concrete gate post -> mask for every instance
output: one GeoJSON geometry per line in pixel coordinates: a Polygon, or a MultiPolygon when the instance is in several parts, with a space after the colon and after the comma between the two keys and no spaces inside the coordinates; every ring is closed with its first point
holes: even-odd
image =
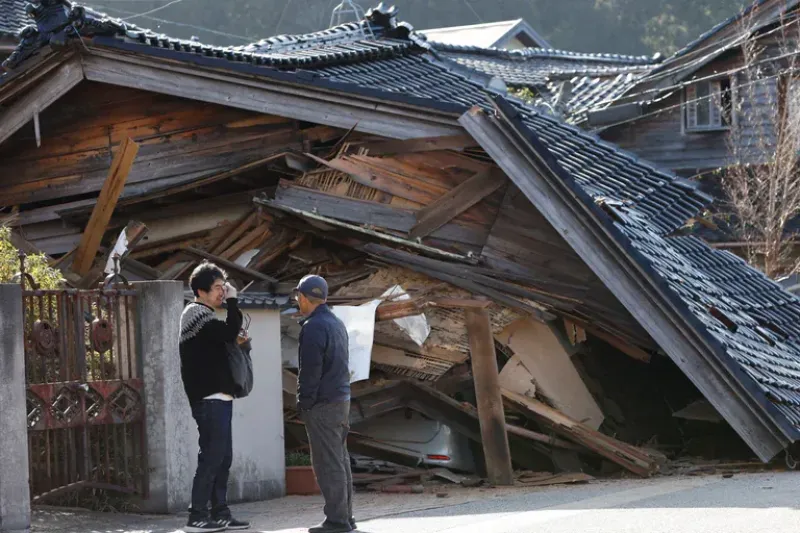
{"type": "Polygon", "coordinates": [[[180,318],[183,307],[183,284],[179,281],[156,281],[152,282],[133,283],[139,292],[137,305],[138,321],[138,341],[141,351],[145,397],[149,492],[149,497],[144,503],[144,511],[154,513],[174,513],[186,511],[189,505],[191,485],[193,479],[197,446],[197,432],[183,388],[180,372],[179,343],[180,318]]]}
{"type": "Polygon", "coordinates": [[[0,412],[0,532],[20,532],[30,530],[30,493],[29,482],[26,401],[25,366],[23,335],[24,330],[22,300],[22,290],[20,284],[0,284],[0,404],[2,408],[0,412]]]}

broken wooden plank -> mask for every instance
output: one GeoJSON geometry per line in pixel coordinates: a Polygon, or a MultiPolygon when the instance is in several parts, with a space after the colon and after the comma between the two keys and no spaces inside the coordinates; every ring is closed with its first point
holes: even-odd
{"type": "Polygon", "coordinates": [[[419,315],[422,311],[423,306],[421,301],[412,299],[394,302],[386,302],[382,303],[377,307],[375,320],[379,322],[419,315]]]}
{"type": "Polygon", "coordinates": [[[658,471],[659,465],[652,457],[645,452],[625,443],[594,430],[589,427],[538,401],[504,389],[502,395],[507,404],[512,408],[549,427],[559,434],[616,463],[637,475],[648,477],[658,471]]]}
{"type": "Polygon", "coordinates": [[[569,472],[556,474],[552,474],[548,472],[544,472],[539,475],[520,476],[517,480],[519,484],[529,487],[552,486],[550,485],[565,484],[586,483],[596,479],[592,476],[584,473],[576,472],[569,472]]]}
{"type": "Polygon", "coordinates": [[[493,485],[513,485],[513,474],[510,450],[506,431],[502,397],[499,384],[498,371],[490,318],[487,309],[466,309],[465,314],[470,347],[473,373],[483,449],[485,455],[488,478],[493,485]]]}
{"type": "Polygon", "coordinates": [[[151,193],[123,200],[120,204],[127,206],[149,201],[158,198],[181,193],[237,176],[243,173],[263,166],[286,155],[284,151],[244,164],[233,169],[218,173],[180,185],[151,193]]]}
{"type": "Polygon", "coordinates": [[[445,150],[456,150],[460,151],[469,148],[478,146],[477,142],[469,135],[453,135],[449,136],[431,137],[404,140],[396,140],[372,142],[364,143],[356,146],[367,151],[368,155],[373,156],[381,156],[412,153],[445,150]]]}
{"type": "Polygon", "coordinates": [[[424,356],[414,356],[408,354],[402,350],[378,345],[373,345],[371,360],[373,364],[400,375],[412,375],[418,379],[434,380],[447,372],[454,365],[451,363],[424,356]]]}
{"type": "Polygon", "coordinates": [[[544,444],[566,450],[579,451],[583,449],[580,446],[558,438],[529,430],[512,424],[506,423],[505,426],[507,432],[511,434],[516,435],[535,442],[539,442],[544,444]]]}
{"type": "MultiPolygon", "coordinates": [[[[522,319],[511,323],[495,336],[498,341],[511,348],[517,359],[538,384],[537,392],[547,398],[548,402],[564,414],[582,422],[596,431],[604,421],[604,415],[576,368],[569,353],[565,350],[560,338],[549,325],[544,325],[534,321],[522,319]]],[[[521,393],[520,389],[513,392],[521,393]]]]}
{"type": "Polygon", "coordinates": [[[252,279],[257,279],[277,284],[278,280],[272,277],[245,267],[242,267],[234,262],[228,260],[193,247],[188,247],[183,250],[196,256],[203,258],[229,270],[235,271],[252,279]]]}
{"type": "MultiPolygon", "coordinates": [[[[276,193],[274,203],[280,205],[355,224],[363,224],[395,231],[408,232],[415,223],[414,210],[392,207],[388,205],[343,197],[294,185],[290,182],[282,180],[276,193]]],[[[488,236],[488,228],[473,225],[449,223],[430,234],[432,238],[479,246],[483,246],[488,236]]]]}
{"type": "Polygon", "coordinates": [[[565,318],[563,321],[566,333],[570,341],[573,346],[586,342],[587,339],[586,334],[586,330],[580,325],[569,320],[565,318]]]}
{"type": "Polygon", "coordinates": [[[415,238],[425,237],[446,224],[506,184],[507,180],[500,170],[495,167],[476,174],[441,197],[416,213],[416,223],[409,232],[410,237],[415,238]]]}
{"type": "Polygon", "coordinates": [[[521,311],[540,321],[545,322],[556,319],[556,315],[519,301],[503,292],[494,288],[499,284],[504,289],[514,285],[497,281],[485,276],[469,276],[468,271],[455,264],[423,257],[413,254],[374,243],[367,243],[360,248],[366,252],[380,259],[435,278],[466,290],[475,294],[481,294],[496,302],[521,311]]]}
{"type": "Polygon", "coordinates": [[[433,307],[450,308],[454,309],[475,308],[481,309],[486,308],[492,305],[492,302],[488,300],[476,300],[452,298],[437,298],[427,302],[427,305],[433,307]]]}
{"type": "Polygon", "coordinates": [[[269,228],[264,224],[260,224],[244,235],[241,239],[226,250],[218,255],[224,259],[235,260],[243,253],[254,248],[254,244],[269,235],[269,228]]]}
{"type": "Polygon", "coordinates": [[[228,234],[223,237],[220,241],[210,248],[209,252],[215,254],[219,254],[235,243],[242,235],[246,231],[258,220],[259,216],[257,209],[245,215],[235,223],[228,234]]]}
{"type": "Polygon", "coordinates": [[[139,149],[139,145],[127,136],[119,147],[97,201],[89,221],[84,231],[73,261],[72,270],[80,276],[85,276],[89,271],[94,261],[99,246],[120,196],[124,188],[126,180],[139,149]]]}

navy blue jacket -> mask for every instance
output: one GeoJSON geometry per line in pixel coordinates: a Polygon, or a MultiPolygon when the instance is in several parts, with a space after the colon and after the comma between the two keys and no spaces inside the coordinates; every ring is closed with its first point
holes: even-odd
{"type": "Polygon", "coordinates": [[[299,368],[297,401],[299,410],[309,410],[316,404],[341,402],[350,400],[350,384],[348,334],[342,321],[334,315],[326,304],[322,304],[307,318],[303,321],[299,337],[299,368]]]}

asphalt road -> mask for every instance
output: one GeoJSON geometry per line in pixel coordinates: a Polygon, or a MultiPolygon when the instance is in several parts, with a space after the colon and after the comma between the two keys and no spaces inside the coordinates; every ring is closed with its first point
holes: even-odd
{"type": "MultiPolygon", "coordinates": [[[[362,493],[356,495],[356,516],[362,533],[789,533],[800,533],[800,475],[800,471],[785,473],[738,474],[727,479],[719,475],[703,477],[662,477],[648,480],[598,481],[585,485],[524,489],[460,489],[449,487],[445,499],[429,493],[419,495],[362,493]]],[[[185,513],[175,516],[151,516],[111,513],[91,513],[73,510],[38,508],[34,513],[31,533],[178,533],[186,520],[185,513]]],[[[236,515],[252,522],[252,532],[304,533],[323,518],[321,496],[294,497],[232,506],[236,515]]]]}
{"type": "Polygon", "coordinates": [[[658,479],[632,482],[613,482],[549,490],[376,519],[359,524],[359,531],[374,533],[577,533],[800,533],[800,472],[769,474],[739,475],[726,479],[721,476],[658,479]]]}

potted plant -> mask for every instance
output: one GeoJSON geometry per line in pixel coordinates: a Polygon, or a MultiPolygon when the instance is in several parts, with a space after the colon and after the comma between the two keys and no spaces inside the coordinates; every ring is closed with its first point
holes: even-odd
{"type": "Polygon", "coordinates": [[[286,489],[287,495],[309,495],[320,494],[320,490],[312,467],[310,454],[306,452],[290,452],[286,454],[286,489]]]}

